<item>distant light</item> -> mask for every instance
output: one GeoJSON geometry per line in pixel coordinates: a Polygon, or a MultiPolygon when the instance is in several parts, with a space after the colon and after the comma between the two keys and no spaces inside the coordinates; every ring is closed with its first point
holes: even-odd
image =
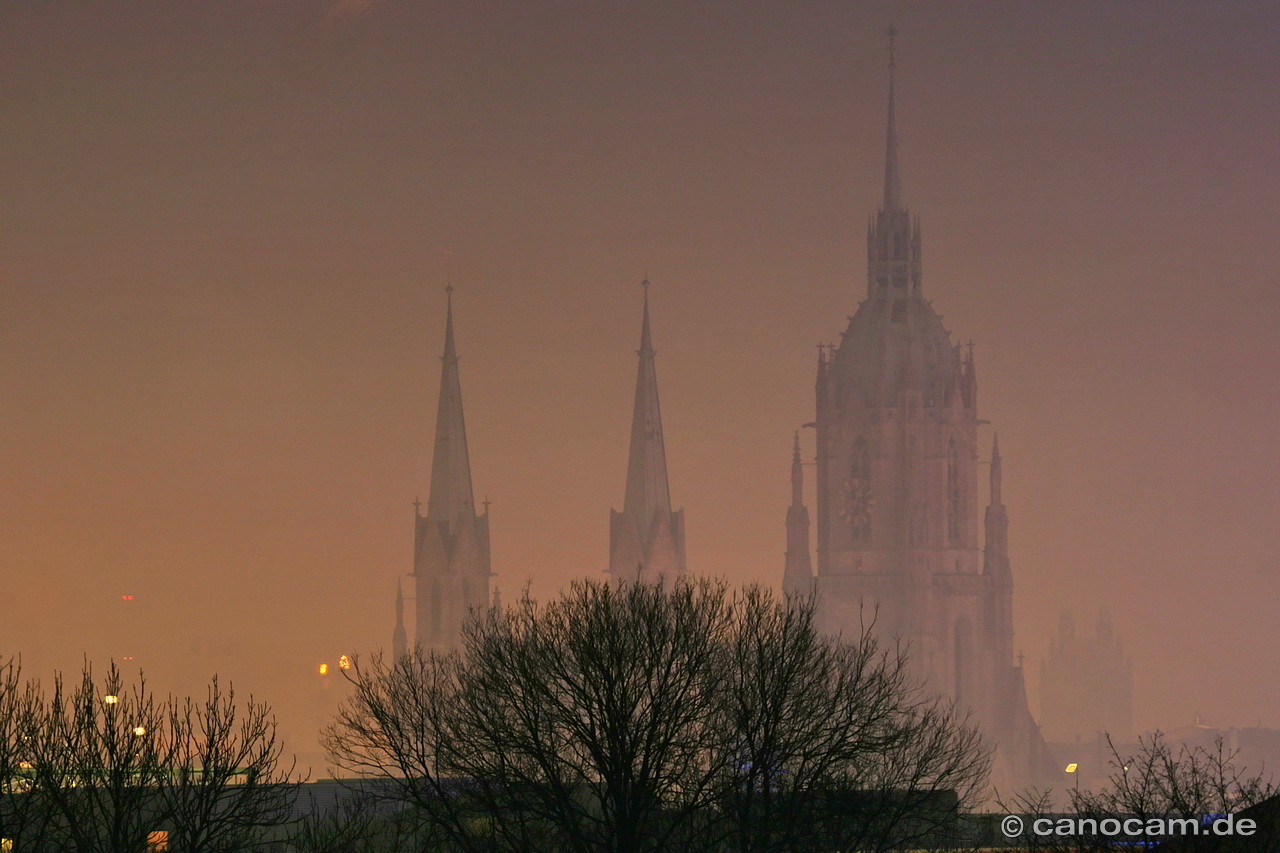
{"type": "Polygon", "coordinates": [[[1078,767],[1077,763],[1070,763],[1065,767],[1065,772],[1069,773],[1073,773],[1077,771],[1077,767],[1078,767]]]}
{"type": "Polygon", "coordinates": [[[328,663],[324,663],[319,665],[319,673],[323,675],[328,673],[328,663]]]}
{"type": "Polygon", "coordinates": [[[133,728],[133,734],[136,736],[144,736],[147,732],[146,728],[140,725],[133,728]]]}
{"type": "Polygon", "coordinates": [[[349,657],[344,654],[339,659],[338,665],[342,669],[351,669],[351,661],[349,657]]]}
{"type": "Polygon", "coordinates": [[[133,600],[135,596],[131,595],[123,595],[120,597],[124,600],[133,600]]]}
{"type": "Polygon", "coordinates": [[[121,659],[126,660],[132,660],[135,658],[132,656],[125,656],[121,659]]]}
{"type": "Polygon", "coordinates": [[[113,705],[119,702],[119,698],[117,695],[110,694],[103,696],[103,704],[113,705]]]}
{"type": "Polygon", "coordinates": [[[22,761],[18,763],[20,769],[32,769],[32,762],[28,761],[22,761]]]}

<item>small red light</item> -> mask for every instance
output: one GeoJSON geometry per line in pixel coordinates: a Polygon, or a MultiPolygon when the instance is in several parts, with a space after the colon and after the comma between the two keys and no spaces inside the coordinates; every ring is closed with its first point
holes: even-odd
{"type": "Polygon", "coordinates": [[[123,595],[122,598],[124,600],[133,600],[134,596],[130,595],[123,595]]]}

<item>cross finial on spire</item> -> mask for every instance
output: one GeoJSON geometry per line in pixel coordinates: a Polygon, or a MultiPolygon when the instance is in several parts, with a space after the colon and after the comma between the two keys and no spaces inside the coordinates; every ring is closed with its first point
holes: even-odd
{"type": "Polygon", "coordinates": [[[647,275],[642,281],[643,295],[642,328],[641,347],[637,354],[653,356],[654,352],[651,340],[648,296],[650,285],[647,275]]]}

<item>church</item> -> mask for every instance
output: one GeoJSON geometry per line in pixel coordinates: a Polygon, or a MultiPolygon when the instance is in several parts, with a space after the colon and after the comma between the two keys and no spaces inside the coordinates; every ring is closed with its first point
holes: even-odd
{"type": "Polygon", "coordinates": [[[1048,784],[1058,779],[1058,769],[1029,710],[1021,663],[1014,660],[1012,610],[1013,580],[1007,545],[1008,515],[1001,496],[1003,465],[997,437],[992,439],[989,466],[990,497],[979,525],[978,494],[980,460],[978,392],[973,348],[955,345],[923,290],[921,225],[903,202],[895,118],[893,36],[891,28],[887,130],[883,198],[867,229],[867,291],[837,344],[818,348],[815,431],[817,504],[816,571],[810,553],[809,514],[805,506],[798,436],[792,458],[792,503],[787,513],[787,548],[782,586],[790,593],[816,591],[821,625],[827,632],[856,634],[872,619],[877,637],[905,643],[918,674],[930,690],[953,699],[959,708],[970,711],[987,738],[997,746],[994,770],[996,784],[1048,784]]]}
{"type": "MultiPolygon", "coordinates": [[[[816,550],[811,551],[810,515],[804,499],[800,435],[791,448],[792,500],[786,514],[786,556],[782,580],[784,591],[817,596],[820,623],[827,632],[857,635],[869,619],[881,640],[904,642],[926,689],[955,700],[996,747],[994,780],[1000,788],[1060,782],[1059,770],[1028,708],[1022,665],[1014,659],[1012,610],[1013,580],[1007,545],[1008,515],[1001,499],[1002,459],[994,436],[989,450],[989,502],[979,519],[980,467],[978,389],[973,348],[956,346],[923,291],[921,226],[903,202],[895,118],[892,29],[883,199],[868,225],[866,293],[837,345],[819,347],[814,428],[816,443],[816,550]]],[[[467,613],[489,603],[489,512],[475,513],[449,297],[430,493],[425,516],[415,511],[416,642],[428,650],[453,648],[467,613]]],[[[671,509],[646,282],[623,510],[610,512],[609,575],[617,580],[672,578],[686,573],[684,511],[671,509]]],[[[401,654],[407,645],[399,596],[394,650],[401,654]]]]}

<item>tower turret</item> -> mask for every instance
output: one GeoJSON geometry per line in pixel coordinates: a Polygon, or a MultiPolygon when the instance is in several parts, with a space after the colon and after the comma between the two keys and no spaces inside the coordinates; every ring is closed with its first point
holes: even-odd
{"type": "Polygon", "coordinates": [[[489,599],[490,556],[487,500],[484,513],[477,516],[475,509],[452,315],[452,285],[446,287],[447,298],[445,338],[433,455],[431,485],[425,517],[420,514],[420,505],[415,503],[415,582],[417,641],[425,649],[448,650],[457,646],[463,623],[472,609],[484,609],[489,599]]]}
{"type": "Polygon", "coordinates": [[[812,590],[813,576],[809,545],[809,514],[803,499],[803,474],[798,431],[794,438],[791,472],[792,492],[792,501],[787,513],[786,527],[787,533],[787,546],[783,582],[784,592],[804,594],[812,590]]]}
{"type": "Polygon", "coordinates": [[[990,468],[990,501],[985,513],[985,532],[983,573],[998,578],[1012,577],[1007,548],[1008,522],[1007,511],[1002,501],[1002,461],[997,433],[993,438],[990,468]]]}
{"type": "Polygon", "coordinates": [[[686,572],[683,509],[672,512],[655,366],[655,353],[651,337],[648,295],[649,281],[643,280],[644,296],[641,336],[635,392],[623,512],[611,511],[609,573],[617,580],[640,580],[651,582],[660,577],[671,579],[686,572]]]}

